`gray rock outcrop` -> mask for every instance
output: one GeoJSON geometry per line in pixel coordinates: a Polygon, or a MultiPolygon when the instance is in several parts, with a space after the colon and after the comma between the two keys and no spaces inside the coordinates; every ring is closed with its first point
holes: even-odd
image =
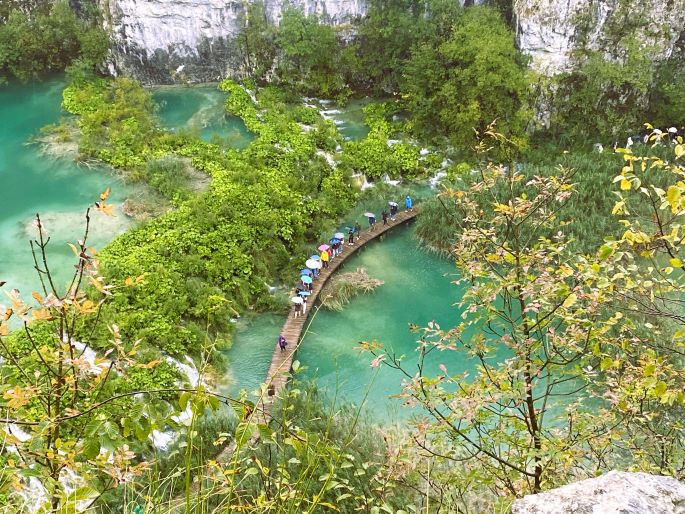
{"type": "Polygon", "coordinates": [[[656,62],[668,59],[685,27],[685,0],[646,0],[639,2],[623,0],[514,0],[514,9],[518,47],[531,58],[531,67],[545,75],[553,75],[570,69],[573,63],[572,55],[575,50],[586,49],[604,52],[608,58],[620,59],[626,49],[619,43],[625,36],[635,36],[652,60],[656,62]]]}
{"type": "MultiPolygon", "coordinates": [[[[103,14],[104,23],[113,40],[110,73],[131,75],[148,84],[215,81],[228,76],[240,76],[241,65],[240,46],[235,39],[244,25],[245,8],[252,0],[98,0],[103,14]]],[[[644,0],[640,2],[625,0],[512,0],[517,42],[521,51],[531,57],[531,67],[544,75],[552,75],[568,70],[573,64],[572,56],[575,50],[585,48],[605,52],[610,59],[620,59],[624,50],[618,40],[627,34],[634,34],[654,62],[668,58],[685,27],[685,0],[644,0]]],[[[367,8],[366,0],[263,0],[267,21],[278,24],[285,5],[300,7],[308,15],[318,15],[324,22],[339,26],[351,23],[364,15],[367,8]]],[[[485,0],[454,0],[467,5],[480,4],[485,0]]]]}
{"type": "Polygon", "coordinates": [[[671,477],[650,475],[645,473],[633,473],[612,471],[604,475],[581,481],[539,494],[527,496],[514,502],[512,509],[512,514],[685,514],[685,484],[671,477]]]}

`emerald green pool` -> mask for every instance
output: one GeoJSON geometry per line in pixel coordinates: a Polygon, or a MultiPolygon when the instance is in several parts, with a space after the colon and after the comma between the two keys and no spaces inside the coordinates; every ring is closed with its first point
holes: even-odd
{"type": "Polygon", "coordinates": [[[203,139],[207,141],[220,143],[235,148],[245,148],[254,137],[247,129],[240,118],[226,114],[224,104],[227,94],[221,91],[214,85],[204,85],[189,87],[175,86],[159,87],[153,88],[153,97],[159,108],[158,113],[164,126],[174,130],[186,130],[196,134],[203,139]]]}
{"type": "MultiPolygon", "coordinates": [[[[63,113],[60,108],[62,90],[65,84],[59,77],[41,83],[13,84],[0,87],[0,185],[0,281],[6,281],[3,291],[17,287],[25,298],[30,298],[31,291],[38,290],[39,284],[34,269],[28,240],[37,234],[31,223],[36,213],[40,213],[52,241],[49,248],[50,263],[59,284],[65,285],[73,269],[73,255],[67,244],[83,237],[85,209],[99,199],[99,193],[108,187],[112,188],[111,203],[119,204],[133,190],[107,169],[78,167],[71,157],[58,158],[44,154],[39,146],[26,144],[45,125],[58,122],[63,113]]],[[[93,213],[90,244],[100,248],[115,236],[130,227],[131,221],[117,209],[117,216],[109,218],[99,213],[93,213]]]]}
{"type": "MultiPolygon", "coordinates": [[[[461,298],[462,289],[453,283],[457,278],[455,265],[418,247],[410,224],[395,228],[391,233],[368,245],[347,261],[342,271],[365,267],[371,276],[386,282],[370,294],[357,297],[340,313],[322,309],[310,317],[311,323],[296,358],[305,368],[304,377],[314,379],[330,398],[336,395],[358,405],[365,401],[365,410],[371,417],[383,421],[403,419],[415,411],[402,406],[402,400],[390,397],[401,392],[402,375],[384,367],[370,367],[372,356],[358,351],[359,342],[376,340],[399,355],[404,355],[407,369],[415,373],[417,340],[420,334],[410,332],[409,324],[413,323],[422,327],[435,320],[445,329],[457,324],[461,313],[454,304],[461,298]]],[[[284,317],[264,314],[246,325],[240,325],[233,346],[227,353],[230,363],[230,385],[225,389],[233,394],[240,389],[253,390],[264,380],[284,317]]],[[[439,365],[444,364],[451,375],[473,370],[474,362],[461,352],[433,352],[427,359],[426,375],[440,375],[439,365]]]]}

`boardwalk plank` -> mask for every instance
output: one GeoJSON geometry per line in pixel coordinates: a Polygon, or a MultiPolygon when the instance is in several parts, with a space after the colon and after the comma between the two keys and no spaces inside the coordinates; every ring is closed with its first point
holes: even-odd
{"type": "MultiPolygon", "coordinates": [[[[301,342],[301,336],[310,312],[310,307],[304,315],[296,317],[294,306],[290,312],[281,332],[288,342],[288,349],[282,352],[276,345],[265,382],[270,395],[263,400],[259,422],[268,423],[271,418],[270,410],[274,402],[279,396],[287,384],[288,376],[292,366],[297,349],[301,342]]],[[[396,215],[395,221],[388,220],[388,225],[376,224],[373,230],[369,229],[362,231],[354,246],[345,246],[343,252],[337,257],[331,261],[328,268],[320,272],[318,278],[314,283],[312,293],[308,298],[308,307],[315,305],[319,293],[330,277],[346,260],[367,243],[377,238],[388,231],[414,218],[418,212],[416,208],[409,211],[404,211],[396,215]]]]}

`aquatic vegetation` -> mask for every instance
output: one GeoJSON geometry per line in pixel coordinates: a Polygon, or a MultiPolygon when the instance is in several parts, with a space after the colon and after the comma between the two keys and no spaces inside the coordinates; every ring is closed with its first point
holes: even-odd
{"type": "Polygon", "coordinates": [[[363,268],[357,268],[355,271],[342,273],[338,273],[331,278],[329,280],[320,293],[322,307],[332,310],[339,311],[356,296],[362,294],[367,294],[383,284],[383,281],[370,277],[367,271],[363,268]]]}
{"type": "Polygon", "coordinates": [[[259,93],[257,103],[244,88],[228,80],[220,87],[228,93],[226,109],[242,118],[257,138],[243,151],[225,150],[188,135],[172,135],[157,127],[149,94],[127,78],[93,84],[72,84],[65,92],[65,106],[80,114],[78,121],[82,134],[82,153],[133,171],[175,198],[177,208],[114,241],[101,254],[102,269],[109,280],[120,281],[129,276],[146,275],[146,280],[125,294],[115,294],[112,304],[103,313],[106,319],[116,321],[125,337],[140,338],[147,344],[172,355],[198,352],[204,336],[231,333],[230,317],[268,294],[265,284],[294,268],[289,256],[305,253],[305,243],[313,237],[317,226],[344,213],[357,194],[342,169],[334,169],[317,153],[322,136],[321,130],[304,131],[275,91],[269,89],[259,93]],[[179,168],[173,155],[190,158],[193,167],[212,177],[208,191],[184,199],[175,193],[184,174],[167,172],[179,168]]]}

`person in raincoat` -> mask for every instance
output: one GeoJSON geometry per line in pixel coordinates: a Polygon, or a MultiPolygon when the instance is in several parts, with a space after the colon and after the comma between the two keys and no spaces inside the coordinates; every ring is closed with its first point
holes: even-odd
{"type": "Polygon", "coordinates": [[[329,265],[330,256],[327,250],[322,250],[320,256],[320,258],[322,263],[323,269],[327,269],[329,265]]]}
{"type": "Polygon", "coordinates": [[[283,352],[285,351],[287,346],[287,342],[284,336],[282,335],[281,334],[278,338],[278,345],[282,353],[283,352]]]}
{"type": "Polygon", "coordinates": [[[406,210],[411,211],[412,209],[412,200],[410,196],[408,194],[405,199],[405,206],[406,210]]]}

